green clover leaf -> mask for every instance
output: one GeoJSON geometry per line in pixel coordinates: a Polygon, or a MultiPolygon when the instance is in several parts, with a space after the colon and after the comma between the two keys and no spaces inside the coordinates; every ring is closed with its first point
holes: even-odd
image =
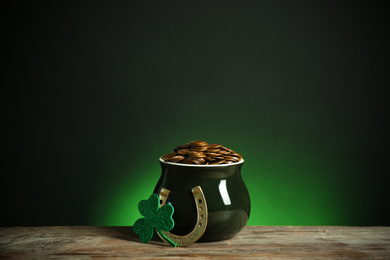
{"type": "MultiPolygon", "coordinates": [[[[174,222],[172,217],[174,210],[173,206],[169,204],[166,204],[161,207],[159,207],[160,204],[158,194],[152,194],[148,200],[141,200],[138,205],[139,212],[145,217],[141,218],[136,221],[133,226],[133,231],[138,234],[142,243],[147,243],[152,239],[154,226],[158,232],[163,235],[166,240],[167,238],[160,231],[170,231],[174,226],[174,222]]],[[[176,244],[169,240],[169,241],[174,247],[176,244]]]]}
{"type": "Polygon", "coordinates": [[[153,233],[153,227],[150,221],[146,218],[140,218],[134,223],[133,227],[133,231],[137,234],[138,234],[142,243],[146,243],[150,241],[152,239],[153,233]]]}
{"type": "Polygon", "coordinates": [[[158,211],[159,207],[159,196],[158,198],[157,194],[152,194],[149,198],[148,200],[141,200],[138,205],[138,209],[141,214],[145,217],[148,218],[152,218],[154,214],[158,211]]]}

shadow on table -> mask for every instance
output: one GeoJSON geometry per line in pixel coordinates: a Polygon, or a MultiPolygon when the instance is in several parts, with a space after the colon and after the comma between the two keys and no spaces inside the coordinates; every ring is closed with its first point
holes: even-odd
{"type": "MultiPolygon", "coordinates": [[[[113,238],[130,241],[141,243],[142,243],[139,238],[139,235],[135,233],[134,232],[131,226],[127,227],[108,227],[110,230],[111,235],[113,238]]],[[[148,243],[153,244],[158,244],[160,245],[165,244],[160,238],[155,231],[152,238],[152,240],[148,243]]]]}

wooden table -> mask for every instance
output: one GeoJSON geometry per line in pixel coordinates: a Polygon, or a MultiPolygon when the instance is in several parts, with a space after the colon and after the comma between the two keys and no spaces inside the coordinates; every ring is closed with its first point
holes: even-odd
{"type": "Polygon", "coordinates": [[[166,244],[156,237],[147,244],[140,243],[137,235],[133,233],[131,227],[65,226],[48,226],[44,227],[0,227],[0,259],[17,258],[39,259],[46,258],[56,259],[69,258],[84,259],[92,257],[138,259],[178,258],[182,259],[189,258],[207,259],[214,258],[226,259],[259,258],[295,259],[299,258],[316,259],[326,258],[337,259],[345,258],[362,259],[390,259],[390,227],[357,227],[335,226],[247,226],[231,240],[205,243],[196,243],[186,247],[172,247],[166,244]]]}

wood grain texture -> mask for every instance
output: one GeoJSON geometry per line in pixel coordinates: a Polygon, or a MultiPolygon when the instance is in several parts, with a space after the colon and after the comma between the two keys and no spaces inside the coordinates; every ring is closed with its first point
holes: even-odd
{"type": "Polygon", "coordinates": [[[202,243],[196,243],[187,247],[172,247],[164,243],[156,236],[147,244],[140,243],[137,235],[133,233],[131,227],[62,226],[53,226],[49,227],[0,227],[0,259],[17,258],[40,259],[44,258],[59,259],[69,258],[76,259],[85,259],[97,257],[121,259],[158,259],[165,258],[232,259],[253,258],[300,259],[304,258],[311,259],[390,259],[390,227],[356,227],[334,226],[248,226],[232,239],[218,242],[202,243]]]}

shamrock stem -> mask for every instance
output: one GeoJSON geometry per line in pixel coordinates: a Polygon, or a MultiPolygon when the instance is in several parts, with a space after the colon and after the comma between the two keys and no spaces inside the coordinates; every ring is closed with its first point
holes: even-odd
{"type": "Polygon", "coordinates": [[[177,247],[177,244],[164,235],[161,231],[156,228],[156,230],[165,240],[167,242],[174,247],[177,247]]]}

